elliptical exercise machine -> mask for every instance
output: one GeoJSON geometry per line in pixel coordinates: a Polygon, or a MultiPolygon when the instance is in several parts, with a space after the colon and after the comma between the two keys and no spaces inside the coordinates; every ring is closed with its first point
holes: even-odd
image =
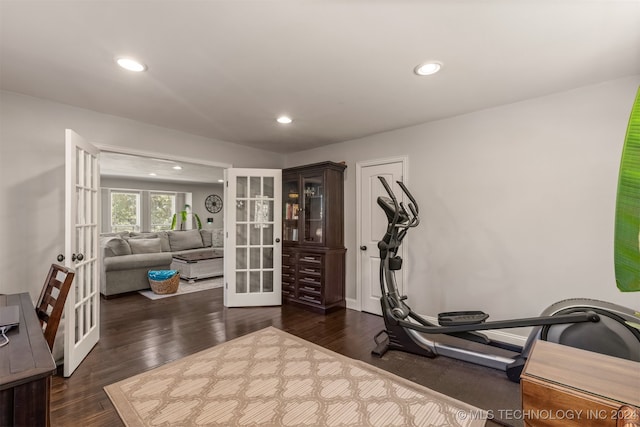
{"type": "Polygon", "coordinates": [[[407,296],[399,295],[394,273],[402,268],[402,259],[397,253],[408,231],[419,225],[418,204],[403,182],[396,181],[410,201],[406,207],[398,201],[387,181],[382,177],[378,177],[389,197],[378,196],[377,202],[386,214],[388,225],[384,237],[379,241],[381,302],[385,328],[374,337],[376,346],[372,353],[381,357],[388,350],[400,350],[432,358],[441,355],[505,371],[510,380],[518,383],[526,360],[534,342],[539,339],[640,362],[640,316],[632,310],[611,303],[589,299],[569,299],[558,302],[550,306],[538,317],[486,322],[489,315],[481,311],[457,311],[438,314],[438,325],[433,324],[416,313],[405,303],[407,296]],[[506,357],[459,347],[434,341],[430,336],[444,334],[516,353],[515,357],[506,357]],[[477,331],[513,328],[534,327],[523,347],[491,339],[477,331]]]}

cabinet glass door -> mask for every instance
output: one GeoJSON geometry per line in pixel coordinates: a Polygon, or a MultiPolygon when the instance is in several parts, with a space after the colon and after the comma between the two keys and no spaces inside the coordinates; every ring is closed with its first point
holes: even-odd
{"type": "Polygon", "coordinates": [[[323,243],[323,200],[324,192],[322,175],[303,177],[302,180],[303,218],[303,243],[323,243]]]}
{"type": "Polygon", "coordinates": [[[299,237],[299,230],[300,200],[300,194],[298,178],[297,175],[292,177],[283,177],[283,192],[282,196],[284,200],[283,209],[283,240],[288,241],[297,242],[299,237]]]}

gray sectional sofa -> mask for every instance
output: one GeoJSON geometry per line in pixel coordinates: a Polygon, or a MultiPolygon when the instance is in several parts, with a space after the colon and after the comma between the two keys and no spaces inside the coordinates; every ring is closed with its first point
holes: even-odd
{"type": "Polygon", "coordinates": [[[104,233],[100,235],[101,266],[100,277],[100,292],[105,297],[149,288],[147,274],[149,270],[164,270],[169,269],[174,255],[192,252],[204,252],[223,248],[222,229],[206,230],[171,231],[165,231],[154,233],[104,233]]]}

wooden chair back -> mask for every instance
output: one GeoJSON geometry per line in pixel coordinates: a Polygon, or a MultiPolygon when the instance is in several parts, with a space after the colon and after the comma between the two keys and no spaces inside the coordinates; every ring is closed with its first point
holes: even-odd
{"type": "Polygon", "coordinates": [[[43,287],[42,291],[36,306],[36,313],[43,328],[43,333],[50,349],[53,350],[54,341],[63,312],[65,302],[76,272],[56,264],[52,264],[43,287]]]}

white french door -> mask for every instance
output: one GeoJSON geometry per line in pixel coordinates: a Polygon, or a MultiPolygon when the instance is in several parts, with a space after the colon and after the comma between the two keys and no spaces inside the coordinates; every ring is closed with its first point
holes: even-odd
{"type": "MultiPolygon", "coordinates": [[[[356,167],[357,195],[358,202],[356,207],[357,215],[360,220],[357,235],[359,246],[359,255],[357,261],[357,273],[360,292],[360,302],[362,310],[371,313],[381,315],[381,293],[379,277],[380,259],[377,244],[385,234],[387,226],[387,219],[381,208],[377,204],[377,196],[388,196],[377,176],[383,176],[391,187],[399,201],[403,201],[404,195],[396,181],[406,179],[405,166],[406,158],[396,158],[362,162],[358,162],[356,167]]],[[[403,292],[405,267],[396,276],[399,292],[403,292]]],[[[398,254],[404,258],[406,245],[404,242],[398,254]]]]}
{"type": "Polygon", "coordinates": [[[226,188],[225,195],[225,273],[224,306],[231,307],[280,305],[282,300],[281,281],[281,256],[282,203],[281,199],[282,185],[282,170],[258,169],[238,169],[230,168],[225,171],[226,188]]]}
{"type": "Polygon", "coordinates": [[[75,270],[76,274],[65,305],[64,356],[64,376],[69,377],[99,340],[99,318],[98,255],[98,205],[99,183],[98,149],[85,141],[81,136],[68,128],[65,132],[66,153],[65,232],[65,252],[66,266],[75,270]]]}

